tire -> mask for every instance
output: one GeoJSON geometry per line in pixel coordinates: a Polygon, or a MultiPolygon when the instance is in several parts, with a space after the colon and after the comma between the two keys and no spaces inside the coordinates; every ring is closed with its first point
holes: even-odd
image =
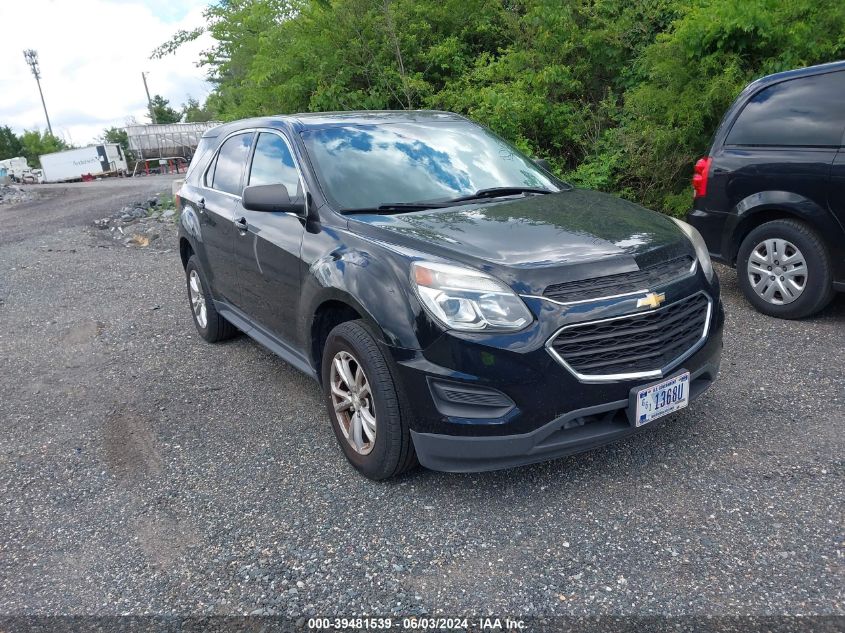
{"type": "Polygon", "coordinates": [[[334,432],[347,459],[360,473],[372,480],[384,480],[406,472],[418,464],[409,431],[410,410],[391,369],[391,363],[382,351],[377,340],[361,320],[354,320],[337,325],[329,334],[324,348],[322,360],[322,382],[328,411],[334,432]],[[363,375],[363,380],[340,382],[344,374],[335,363],[336,359],[342,366],[345,359],[351,376],[358,379],[363,375]],[[355,448],[354,418],[356,414],[361,416],[358,437],[360,448],[355,448]],[[342,411],[336,411],[335,404],[353,399],[357,401],[342,411]],[[366,415],[374,421],[371,426],[363,423],[366,415]],[[363,395],[368,389],[357,387],[368,383],[370,395],[363,395]],[[348,382],[355,382],[356,390],[348,389],[348,382]],[[348,394],[349,398],[341,398],[338,393],[348,394]],[[370,429],[375,429],[371,440],[370,429]]]}
{"type": "Polygon", "coordinates": [[[818,234],[804,223],[794,220],[776,220],[761,225],[751,231],[741,244],[737,258],[737,270],[739,285],[746,298],[759,312],[773,317],[785,319],[800,319],[811,315],[823,309],[834,296],[832,285],[830,260],[825,247],[818,234]],[[791,266],[790,261],[800,263],[791,266]],[[781,262],[785,253],[787,259],[781,262]]]}
{"type": "Polygon", "coordinates": [[[205,275],[196,255],[191,255],[185,268],[188,298],[194,323],[198,332],[203,339],[210,343],[215,343],[229,339],[236,335],[238,330],[216,311],[205,275]],[[204,310],[205,324],[203,324],[195,299],[197,295],[202,297],[201,305],[204,310]],[[199,284],[199,295],[192,291],[192,280],[199,284]]]}

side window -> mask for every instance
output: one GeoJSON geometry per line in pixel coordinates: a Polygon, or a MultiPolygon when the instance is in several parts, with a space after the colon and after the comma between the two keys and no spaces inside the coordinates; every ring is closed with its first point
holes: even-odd
{"type": "Polygon", "coordinates": [[[768,87],[760,91],[751,98],[732,127],[726,142],[733,145],[829,146],[839,146],[845,127],[845,72],[836,72],[785,81],[768,87]]]}
{"type": "Polygon", "coordinates": [[[292,156],[285,141],[278,134],[262,132],[258,137],[248,181],[249,185],[283,184],[287,189],[291,199],[301,196],[299,176],[292,156]]]}
{"type": "MultiPolygon", "coordinates": [[[[202,171],[199,167],[203,166],[206,162],[210,151],[212,147],[212,140],[208,137],[202,137],[199,141],[198,145],[190,159],[186,175],[186,180],[190,180],[192,184],[196,184],[198,174],[202,171]]],[[[208,184],[201,183],[206,186],[210,186],[210,177],[208,184]]]]}
{"type": "Polygon", "coordinates": [[[211,187],[218,190],[235,195],[241,195],[241,177],[252,143],[252,132],[232,136],[224,142],[217,156],[215,163],[209,171],[206,177],[207,184],[211,179],[211,187]]]}

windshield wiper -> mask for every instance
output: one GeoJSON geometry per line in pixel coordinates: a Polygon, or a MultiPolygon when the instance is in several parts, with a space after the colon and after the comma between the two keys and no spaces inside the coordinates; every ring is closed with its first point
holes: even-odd
{"type": "Polygon", "coordinates": [[[418,203],[412,203],[399,202],[395,203],[386,203],[373,208],[347,209],[342,210],[344,214],[375,214],[387,212],[408,212],[424,210],[435,208],[443,208],[451,205],[443,203],[426,203],[422,202],[418,203]]]}
{"type": "Polygon", "coordinates": [[[482,199],[501,197],[523,193],[549,194],[554,192],[544,188],[511,186],[509,187],[499,187],[480,189],[473,194],[450,199],[448,203],[452,203],[482,199]]]}
{"type": "Polygon", "coordinates": [[[512,186],[510,187],[500,187],[481,189],[472,194],[437,202],[399,202],[382,204],[377,207],[353,209],[344,209],[343,214],[373,214],[395,212],[408,212],[450,207],[462,202],[480,199],[488,199],[524,193],[545,194],[554,193],[551,191],[543,188],[512,186]]]}

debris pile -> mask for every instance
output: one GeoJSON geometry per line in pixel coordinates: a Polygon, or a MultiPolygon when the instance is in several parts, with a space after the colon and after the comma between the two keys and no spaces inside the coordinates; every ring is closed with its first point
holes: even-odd
{"type": "Polygon", "coordinates": [[[110,216],[99,219],[94,221],[94,226],[102,231],[108,231],[108,235],[115,240],[120,241],[128,247],[149,247],[161,238],[162,231],[173,226],[177,215],[175,210],[171,208],[162,208],[157,197],[151,197],[145,201],[132,204],[124,207],[110,216]]]}
{"type": "Polygon", "coordinates": [[[10,184],[8,185],[0,185],[0,205],[9,204],[13,204],[32,200],[35,196],[29,191],[19,186],[10,184]]]}

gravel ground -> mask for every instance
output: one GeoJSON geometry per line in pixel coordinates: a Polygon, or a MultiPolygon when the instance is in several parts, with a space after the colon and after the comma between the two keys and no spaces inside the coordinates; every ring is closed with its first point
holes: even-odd
{"type": "MultiPolygon", "coordinates": [[[[421,470],[391,483],[373,483],[357,475],[343,458],[326,418],[318,386],[244,336],[214,347],[198,339],[190,319],[172,224],[150,248],[127,247],[93,228],[58,228],[81,220],[65,217],[52,230],[0,247],[0,535],[0,614],[192,615],[277,614],[288,616],[373,614],[514,615],[756,615],[845,613],[843,602],[843,438],[845,395],[845,296],[841,295],[820,317],[800,322],[776,321],[753,312],[740,297],[733,272],[720,268],[727,314],[722,375],[710,392],[680,414],[621,443],[555,462],[487,474],[453,475],[421,470]]],[[[112,199],[111,210],[127,201],[112,199]]]]}
{"type": "Polygon", "coordinates": [[[26,196],[35,198],[22,204],[0,204],[0,245],[28,239],[34,234],[45,235],[61,227],[82,226],[109,214],[129,203],[145,200],[148,195],[162,191],[169,191],[173,179],[182,178],[181,174],[133,178],[115,178],[85,183],[46,184],[34,185],[16,185],[26,196]]]}

